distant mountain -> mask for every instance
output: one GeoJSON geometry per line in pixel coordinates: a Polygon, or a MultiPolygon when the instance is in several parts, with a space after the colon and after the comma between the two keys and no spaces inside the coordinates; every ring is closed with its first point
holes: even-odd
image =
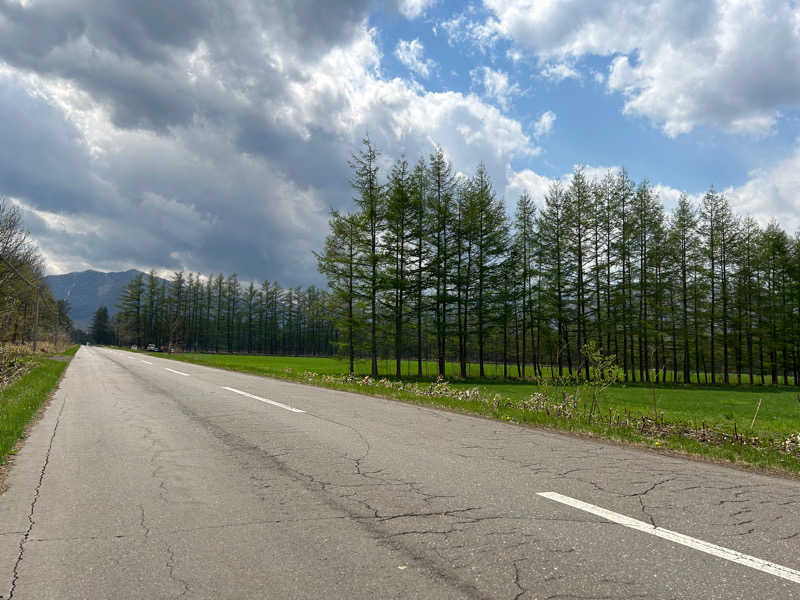
{"type": "Polygon", "coordinates": [[[91,270],[80,272],[46,276],[45,280],[55,296],[58,300],[65,299],[69,301],[71,306],[70,316],[76,328],[87,330],[95,311],[102,306],[106,306],[109,311],[109,316],[113,316],[117,311],[116,306],[124,288],[140,271],[134,270],[104,273],[91,270]]]}

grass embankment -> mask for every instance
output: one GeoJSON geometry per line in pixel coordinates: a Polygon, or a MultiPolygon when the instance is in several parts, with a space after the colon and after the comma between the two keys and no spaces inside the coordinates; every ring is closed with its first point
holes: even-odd
{"type": "Polygon", "coordinates": [[[12,453],[19,439],[23,436],[28,425],[51,394],[67,366],[70,358],[79,348],[75,345],[64,352],[57,354],[30,356],[17,356],[14,360],[24,373],[0,389],[0,464],[4,463],[8,455],[12,453]]]}
{"type": "MultiPolygon", "coordinates": [[[[592,407],[592,393],[589,387],[541,385],[528,382],[476,377],[444,383],[428,378],[381,379],[376,381],[362,376],[347,379],[347,362],[337,359],[188,353],[162,356],[175,360],[380,396],[478,414],[498,419],[591,435],[649,447],[699,455],[710,459],[745,464],[763,469],[800,474],[800,398],[798,389],[778,386],[716,386],[660,384],[653,388],[645,384],[613,385],[601,393],[596,407],[592,407]],[[753,425],[759,400],[761,404],[753,425]]],[[[355,372],[363,374],[369,370],[368,361],[359,361],[355,372]]],[[[414,372],[417,365],[413,362],[408,371],[414,372]]],[[[448,372],[458,365],[448,365],[448,372]]]]}

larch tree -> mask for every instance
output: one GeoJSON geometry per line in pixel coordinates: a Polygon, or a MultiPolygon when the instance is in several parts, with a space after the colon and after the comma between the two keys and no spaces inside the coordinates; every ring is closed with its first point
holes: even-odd
{"type": "Polygon", "coordinates": [[[353,155],[350,163],[353,173],[351,184],[356,193],[355,203],[359,210],[365,231],[362,241],[364,246],[360,253],[363,262],[360,266],[358,278],[361,282],[361,287],[370,307],[370,345],[371,375],[375,378],[378,374],[378,349],[377,338],[378,316],[378,300],[381,280],[380,273],[382,256],[380,246],[380,242],[385,226],[385,198],[383,186],[378,180],[378,152],[373,146],[369,138],[363,138],[362,149],[353,155]]]}
{"type": "Polygon", "coordinates": [[[362,215],[358,214],[345,215],[333,211],[330,223],[330,232],[326,239],[324,252],[317,255],[319,269],[327,278],[332,295],[331,299],[334,307],[344,307],[343,311],[335,310],[337,324],[345,334],[344,344],[348,358],[349,374],[353,375],[356,349],[356,331],[358,326],[356,308],[358,296],[356,278],[362,247],[362,215]]]}
{"type": "Polygon", "coordinates": [[[550,315],[555,321],[556,335],[554,347],[551,352],[551,362],[554,355],[559,377],[563,376],[563,359],[566,354],[568,373],[573,373],[567,322],[567,302],[566,279],[573,265],[568,261],[567,240],[566,194],[560,182],[553,182],[545,195],[545,205],[537,220],[537,234],[541,256],[540,262],[543,278],[546,283],[547,302],[550,309],[550,315]]]}
{"type": "Polygon", "coordinates": [[[508,247],[508,228],[504,206],[496,196],[484,165],[480,163],[471,181],[472,192],[469,197],[471,201],[467,210],[470,215],[469,219],[473,220],[472,235],[475,259],[475,288],[474,301],[476,306],[479,370],[481,378],[485,376],[485,351],[491,317],[490,312],[493,301],[492,291],[497,289],[497,277],[502,260],[508,247]]]}
{"type": "MultiPolygon", "coordinates": [[[[528,193],[524,192],[518,199],[515,214],[515,229],[514,246],[519,264],[517,273],[520,281],[521,319],[521,357],[520,376],[524,378],[528,353],[528,328],[534,325],[530,321],[529,314],[533,312],[532,305],[532,294],[536,248],[534,235],[536,218],[536,207],[528,193]]],[[[536,351],[533,334],[529,338],[533,347],[533,364],[535,370],[536,360],[536,351]]]]}
{"type": "Polygon", "coordinates": [[[633,277],[632,252],[634,237],[632,210],[635,187],[633,181],[628,177],[627,173],[623,168],[617,175],[613,188],[613,204],[618,224],[619,232],[613,245],[615,260],[620,269],[620,274],[615,291],[615,304],[620,308],[615,312],[622,323],[622,357],[623,377],[624,381],[636,381],[633,338],[634,334],[634,329],[631,325],[633,318],[633,277]]]}
{"type": "Polygon", "coordinates": [[[680,287],[680,332],[682,357],[681,361],[683,382],[689,384],[691,377],[689,319],[689,305],[690,301],[689,288],[689,279],[692,266],[697,263],[699,250],[696,231],[697,223],[696,211],[685,194],[682,194],[670,222],[670,235],[673,241],[672,246],[675,250],[679,273],[680,287]]]}
{"type": "Polygon", "coordinates": [[[593,218],[593,201],[592,192],[581,168],[575,168],[566,193],[566,248],[575,267],[573,279],[570,286],[574,294],[576,326],[576,344],[577,354],[582,364],[577,365],[579,372],[583,368],[587,381],[590,375],[588,361],[582,359],[582,349],[587,340],[587,314],[588,292],[586,281],[586,271],[591,240],[591,222],[593,218]]]}
{"type": "Polygon", "coordinates": [[[436,333],[438,373],[443,378],[446,373],[447,340],[449,332],[448,313],[452,275],[451,257],[453,234],[453,207],[455,183],[451,165],[441,148],[437,147],[429,158],[427,172],[427,182],[428,186],[426,203],[429,220],[428,238],[430,247],[429,270],[433,287],[434,316],[436,333]]]}
{"type": "Polygon", "coordinates": [[[409,185],[409,194],[412,207],[410,230],[412,246],[409,252],[409,259],[412,270],[416,337],[417,374],[420,378],[423,374],[423,317],[427,300],[425,294],[428,279],[427,270],[427,244],[426,239],[427,229],[426,195],[428,188],[427,171],[424,159],[420,158],[411,175],[409,185]]]}
{"type": "Polygon", "coordinates": [[[726,217],[723,197],[712,188],[705,195],[702,201],[700,215],[699,230],[701,235],[703,251],[707,266],[707,274],[710,288],[709,319],[709,340],[710,344],[709,357],[711,383],[716,383],[716,336],[717,314],[716,310],[719,278],[718,271],[720,247],[720,223],[726,217]]]}
{"type": "Polygon", "coordinates": [[[393,331],[395,362],[395,375],[399,378],[402,374],[402,359],[404,344],[404,326],[406,319],[406,306],[413,283],[410,264],[414,233],[414,221],[417,212],[412,195],[412,184],[407,161],[401,158],[395,164],[390,175],[386,198],[385,213],[385,233],[382,240],[385,258],[385,288],[390,296],[390,307],[394,326],[393,331]]]}

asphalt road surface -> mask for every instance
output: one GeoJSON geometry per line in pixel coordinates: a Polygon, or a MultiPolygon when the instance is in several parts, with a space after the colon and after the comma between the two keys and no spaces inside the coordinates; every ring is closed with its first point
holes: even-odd
{"type": "Polygon", "coordinates": [[[312,598],[723,598],[774,599],[800,598],[800,483],[411,405],[174,362],[152,356],[83,347],[74,358],[56,396],[15,461],[0,500],[0,561],[3,599],[312,598]]]}

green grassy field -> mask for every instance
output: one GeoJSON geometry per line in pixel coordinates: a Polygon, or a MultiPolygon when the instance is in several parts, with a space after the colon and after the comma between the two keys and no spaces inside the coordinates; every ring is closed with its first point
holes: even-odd
{"type": "MultiPolygon", "coordinates": [[[[237,366],[245,366],[255,372],[265,369],[262,374],[279,373],[288,368],[301,371],[310,370],[321,374],[340,375],[346,374],[348,367],[347,360],[332,358],[270,356],[187,353],[174,356],[179,359],[183,356],[192,361],[210,360],[220,367],[226,359],[232,360],[237,366]]],[[[509,381],[503,377],[503,363],[487,362],[485,366],[486,378],[479,379],[479,366],[475,363],[468,363],[468,379],[486,382],[490,380],[509,381]]],[[[417,362],[405,360],[402,364],[401,372],[404,378],[417,379],[417,362]]],[[[438,372],[438,364],[435,360],[423,361],[423,378],[434,379],[438,372]]],[[[379,360],[379,371],[382,376],[395,375],[395,362],[391,360],[379,360]]],[[[360,359],[355,362],[355,374],[364,376],[370,374],[370,360],[360,359]]],[[[449,361],[446,365],[447,378],[459,379],[459,364],[449,361]]],[[[545,377],[552,378],[558,370],[546,367],[543,371],[545,377]]],[[[517,373],[516,365],[508,365],[509,377],[516,378],[517,373]]],[[[700,386],[707,386],[708,375],[700,374],[700,386]]],[[[731,387],[736,387],[737,379],[735,373],[730,374],[731,387]]],[[[743,375],[743,385],[749,385],[749,376],[743,375]]],[[[756,377],[756,389],[765,389],[760,384],[760,379],[756,377]]],[[[532,371],[529,364],[526,374],[531,377],[532,371]]],[[[671,382],[672,376],[670,372],[666,381],[671,382]]],[[[768,375],[766,388],[771,388],[768,375]]],[[[640,373],[636,371],[637,380],[641,380],[640,373]]],[[[789,377],[789,383],[793,385],[793,378],[789,377]]],[[[696,385],[694,372],[691,378],[696,385]]],[[[779,385],[784,380],[779,376],[779,385]]]]}
{"type": "MultiPolygon", "coordinates": [[[[778,386],[710,386],[659,384],[655,388],[657,410],[668,420],[732,428],[735,422],[739,432],[748,431],[760,398],[762,402],[754,428],[754,434],[778,436],[800,431],[800,390],[778,386]]],[[[188,353],[171,355],[173,359],[262,375],[298,379],[306,370],[323,375],[341,376],[347,373],[347,361],[330,358],[263,356],[188,353]]],[[[601,397],[600,408],[606,411],[610,408],[649,416],[653,414],[653,395],[651,387],[645,384],[617,384],[606,390],[601,397]]],[[[477,386],[491,393],[497,393],[515,400],[526,397],[540,389],[535,383],[475,378],[452,382],[452,388],[463,389],[477,386]]],[[[356,373],[363,376],[369,372],[369,361],[362,360],[357,363],[356,373]]],[[[448,364],[448,373],[456,376],[458,365],[448,364]]],[[[430,363],[430,371],[435,372],[435,364],[430,363]]],[[[575,391],[574,386],[565,389],[571,393],[575,391]]],[[[582,390],[584,396],[588,398],[586,391],[582,390]]]]}
{"type": "MultiPolygon", "coordinates": [[[[655,410],[663,414],[666,421],[689,423],[699,428],[703,425],[732,430],[735,422],[738,433],[748,432],[760,398],[762,402],[753,428],[754,435],[776,437],[800,431],[800,404],[797,391],[772,387],[718,387],[659,385],[655,387],[655,410]]],[[[599,410],[607,412],[609,408],[638,415],[652,416],[654,412],[653,392],[648,385],[614,385],[604,391],[600,398],[599,410]]],[[[528,384],[514,384],[490,383],[480,385],[493,392],[515,399],[529,396],[537,386],[528,384]]],[[[587,389],[579,390],[582,400],[590,402],[590,396],[587,389]]],[[[461,387],[466,384],[455,383],[453,387],[461,387]]],[[[574,393],[574,387],[567,387],[570,393],[574,393]]]]}
{"type": "MultiPolygon", "coordinates": [[[[417,393],[409,388],[397,389],[340,380],[347,372],[347,361],[331,358],[318,358],[187,353],[161,356],[175,360],[365,393],[395,398],[404,401],[435,405],[516,422],[567,430],[660,448],[664,448],[798,474],[800,470],[800,454],[779,452],[773,448],[733,444],[707,444],[680,435],[656,437],[638,434],[634,427],[615,428],[518,408],[515,404],[537,392],[543,392],[556,399],[566,394],[576,395],[579,411],[586,411],[591,403],[591,392],[585,387],[541,387],[535,383],[511,380],[489,377],[457,380],[457,364],[448,364],[447,372],[451,375],[450,389],[456,392],[479,388],[484,398],[496,395],[512,402],[500,407],[456,397],[433,397],[417,393]]],[[[750,428],[760,398],[761,405],[751,434],[766,442],[784,440],[790,435],[800,433],[800,389],[781,386],[727,386],[659,384],[655,386],[655,410],[652,386],[645,384],[616,384],[605,390],[600,397],[597,413],[629,415],[634,422],[642,416],[653,417],[655,411],[667,424],[681,424],[697,430],[703,426],[726,433],[750,434],[750,428]]],[[[369,372],[369,361],[360,360],[355,367],[360,378],[369,372]]],[[[435,381],[431,378],[404,377],[403,381],[414,382],[423,387],[435,381]]],[[[404,364],[403,373],[416,373],[416,362],[404,364]]],[[[380,366],[382,372],[391,372],[393,364],[383,360],[380,366]]],[[[433,375],[436,369],[435,363],[429,362],[426,370],[433,375]]]]}
{"type": "MultiPolygon", "coordinates": [[[[0,390],[0,464],[4,463],[7,457],[13,450],[17,442],[23,435],[28,424],[51,394],[68,364],[68,360],[55,360],[45,355],[28,358],[34,363],[33,368],[11,384],[0,390]]],[[[72,357],[77,350],[78,345],[58,355],[62,357],[72,357]]]]}

